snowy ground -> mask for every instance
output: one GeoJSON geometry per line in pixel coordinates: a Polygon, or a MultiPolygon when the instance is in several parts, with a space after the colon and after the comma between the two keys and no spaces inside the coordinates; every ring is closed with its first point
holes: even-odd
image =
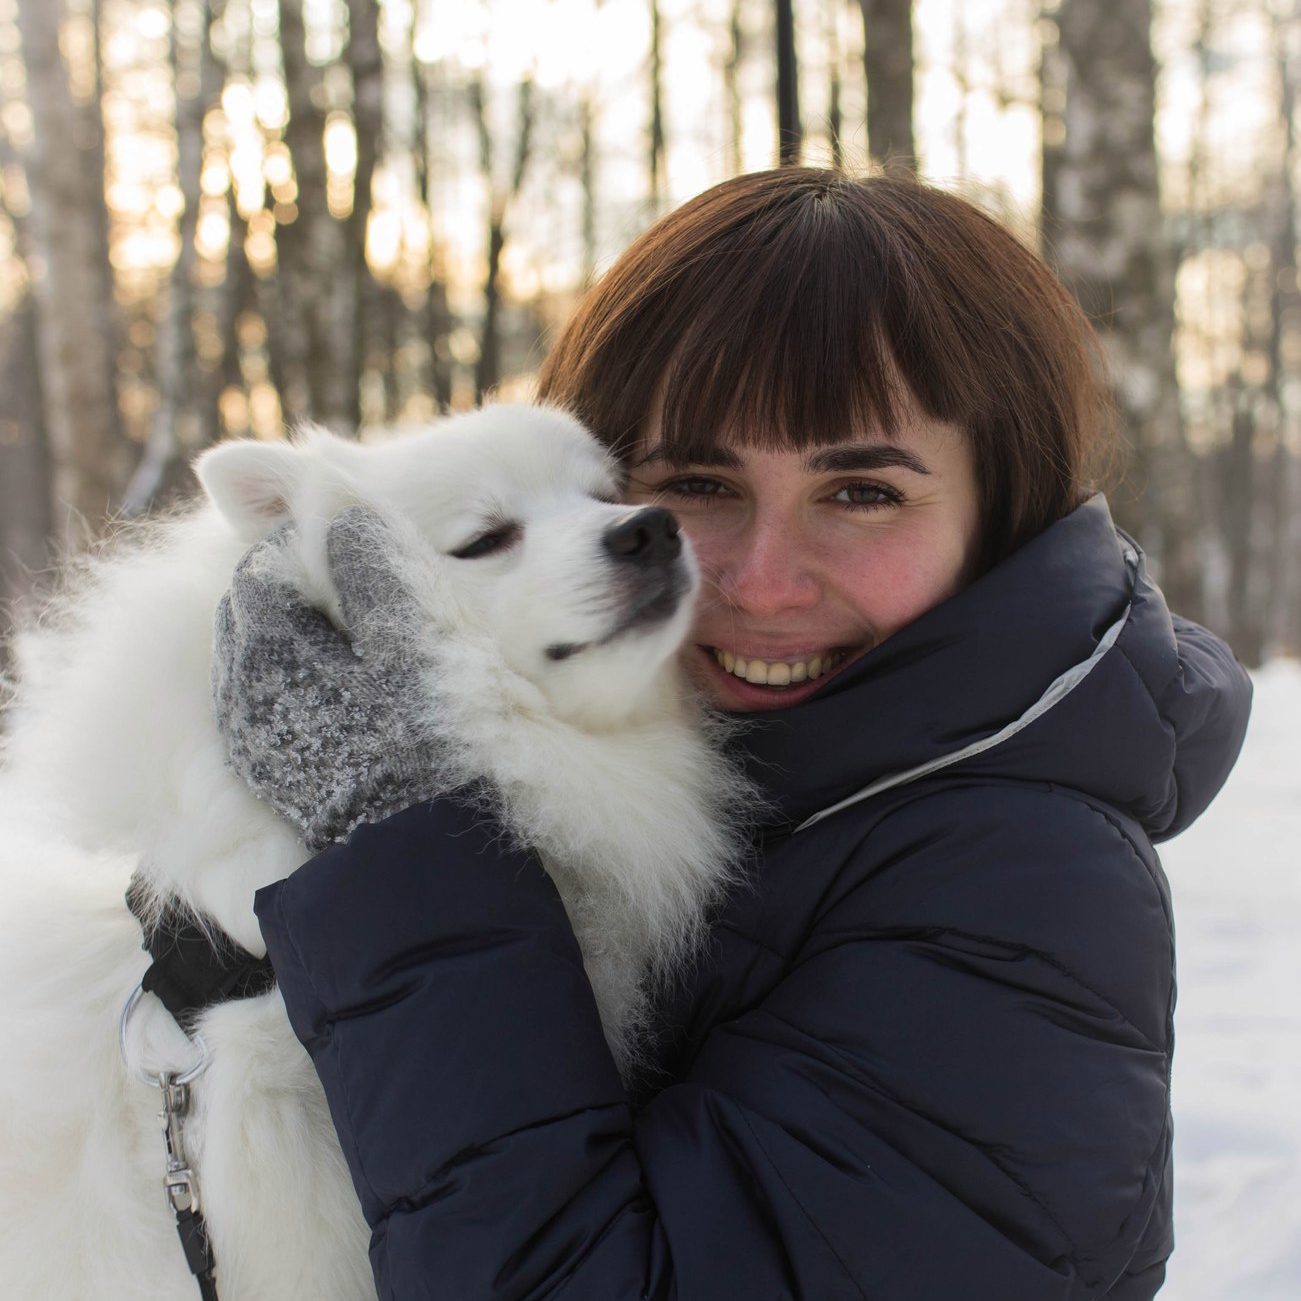
{"type": "Polygon", "coordinates": [[[1192,829],[1161,849],[1175,902],[1179,972],[1173,1105],[1176,1131],[1176,1250],[1160,1301],[1297,1301],[1301,1296],[1301,663],[1279,661],[1258,672],[1252,721],[1244,752],[1221,797],[1192,829]]]}

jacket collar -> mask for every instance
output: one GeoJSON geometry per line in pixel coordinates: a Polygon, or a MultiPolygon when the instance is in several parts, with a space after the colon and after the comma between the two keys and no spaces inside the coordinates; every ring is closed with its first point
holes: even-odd
{"type": "Polygon", "coordinates": [[[1054,524],[992,570],[864,655],[811,697],[790,709],[747,716],[738,740],[748,771],[771,803],[770,827],[791,829],[863,791],[916,778],[972,753],[985,753],[1016,733],[1018,722],[1039,717],[1063,696],[1063,680],[1074,689],[1114,644],[1129,611],[1140,566],[1137,548],[1114,528],[1104,497],[1097,495],[1054,524]]]}

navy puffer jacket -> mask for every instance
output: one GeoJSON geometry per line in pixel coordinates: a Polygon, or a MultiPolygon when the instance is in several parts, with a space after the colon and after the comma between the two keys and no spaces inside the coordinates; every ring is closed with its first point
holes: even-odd
{"type": "Polygon", "coordinates": [[[492,828],[449,799],[413,808],[356,834],[257,896],[257,909],[294,1027],[316,1061],[372,1235],[372,1262],[381,1298],[741,1301],[1140,1301],[1157,1292],[1172,1245],[1170,1080],[1174,975],[1170,897],[1152,843],[1185,827],[1219,790],[1242,744],[1251,685],[1223,642],[1172,615],[1096,497],[964,591],[890,638],[800,706],[761,717],[742,740],[780,813],[766,832],[752,890],[738,890],[718,919],[707,957],[660,1008],[659,1077],[628,1093],[606,1048],[573,933],[554,887],[532,856],[502,851],[492,828]]]}

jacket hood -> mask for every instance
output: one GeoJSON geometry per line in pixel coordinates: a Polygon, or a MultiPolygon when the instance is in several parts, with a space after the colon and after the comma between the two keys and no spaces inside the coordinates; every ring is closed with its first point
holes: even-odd
{"type": "Polygon", "coordinates": [[[1049,782],[1079,790],[1133,815],[1154,840],[1168,838],[1192,823],[1220,789],[1241,749],[1250,707],[1251,682],[1225,643],[1199,626],[1170,614],[1137,546],[1114,526],[1104,497],[1097,495],[1038,535],[1004,562],[864,655],[813,696],[790,709],[748,716],[739,740],[750,772],[772,802],[774,823],[798,828],[849,804],[944,769],[957,776],[1049,782]]]}

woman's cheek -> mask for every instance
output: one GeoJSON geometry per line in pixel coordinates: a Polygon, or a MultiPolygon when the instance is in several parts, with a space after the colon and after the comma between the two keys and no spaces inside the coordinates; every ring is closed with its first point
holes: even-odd
{"type": "Polygon", "coordinates": [[[851,560],[847,555],[836,567],[841,594],[877,632],[882,640],[958,591],[966,562],[962,549],[936,537],[910,536],[902,531],[893,536],[880,536],[858,550],[851,560]]]}
{"type": "Polygon", "coordinates": [[[704,519],[698,513],[671,508],[682,531],[689,541],[703,573],[707,579],[716,578],[719,570],[724,565],[728,551],[727,530],[717,522],[704,519]]]}

